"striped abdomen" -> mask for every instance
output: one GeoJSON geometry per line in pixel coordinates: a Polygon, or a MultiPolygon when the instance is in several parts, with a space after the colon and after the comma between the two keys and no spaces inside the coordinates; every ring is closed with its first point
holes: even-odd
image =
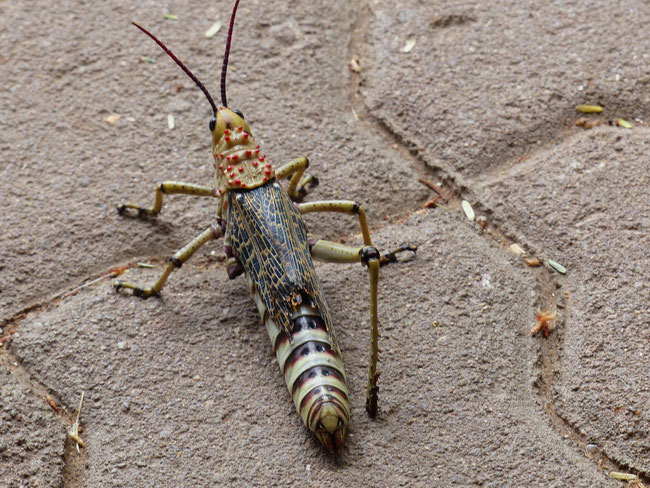
{"type": "MultiPolygon", "coordinates": [[[[265,324],[278,359],[279,365],[298,412],[304,423],[330,451],[339,451],[343,444],[346,426],[350,417],[350,408],[343,364],[338,348],[331,339],[324,322],[318,311],[309,298],[305,298],[297,307],[291,318],[292,326],[291,339],[284,333],[270,317],[266,317],[265,324]]],[[[260,298],[256,296],[256,302],[260,305],[260,298]]]]}

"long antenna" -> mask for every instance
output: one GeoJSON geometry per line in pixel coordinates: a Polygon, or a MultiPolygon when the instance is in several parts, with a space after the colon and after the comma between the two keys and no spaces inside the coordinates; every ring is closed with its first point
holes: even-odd
{"type": "MultiPolygon", "coordinates": [[[[152,34],[144,28],[135,22],[132,22],[135,26],[146,34],[156,42],[177,64],[195,83],[203,92],[207,98],[213,110],[214,115],[216,116],[217,108],[211,96],[205,87],[202,83],[169,49],[166,45],[159,40],[152,34]]],[[[231,31],[232,29],[232,23],[231,25],[231,31]]]]}
{"type": "Polygon", "coordinates": [[[222,69],[221,78],[221,93],[222,105],[227,108],[226,87],[226,75],[232,35],[234,25],[235,17],[239,2],[239,0],[236,0],[231,17],[225,51],[222,69]]]}

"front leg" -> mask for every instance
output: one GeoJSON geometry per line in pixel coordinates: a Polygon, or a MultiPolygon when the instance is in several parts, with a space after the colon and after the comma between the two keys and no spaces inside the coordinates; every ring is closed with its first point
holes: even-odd
{"type": "Polygon", "coordinates": [[[223,236],[223,232],[219,226],[212,225],[196,237],[172,256],[164,272],[154,284],[145,288],[140,288],[133,284],[123,282],[119,280],[113,283],[117,292],[123,288],[134,290],[133,294],[145,299],[154,296],[158,296],[169,276],[174,269],[179,268],[205,243],[223,236]]]}
{"type": "Polygon", "coordinates": [[[308,186],[312,187],[317,186],[319,182],[318,178],[312,175],[305,175],[303,179],[304,171],[309,167],[309,160],[305,157],[299,157],[283,165],[277,169],[275,173],[277,178],[280,179],[291,176],[289,183],[286,188],[286,190],[292,200],[299,201],[306,196],[308,186]]]}
{"type": "Polygon", "coordinates": [[[214,188],[192,183],[188,183],[171,181],[166,181],[157,185],[155,192],[155,200],[153,206],[148,208],[129,203],[117,204],[118,214],[123,215],[127,209],[132,209],[136,210],[139,217],[143,217],[156,216],[161,210],[163,202],[163,194],[182,194],[200,196],[207,196],[214,197],[216,196],[214,188]]]}

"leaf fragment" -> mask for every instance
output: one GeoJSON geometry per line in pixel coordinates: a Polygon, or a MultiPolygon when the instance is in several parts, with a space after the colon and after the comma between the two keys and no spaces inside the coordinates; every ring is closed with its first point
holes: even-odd
{"type": "Polygon", "coordinates": [[[358,57],[353,57],[350,61],[348,66],[351,71],[356,73],[360,73],[362,70],[359,59],[358,57]]]}
{"type": "Polygon", "coordinates": [[[575,108],[579,111],[583,113],[599,113],[603,112],[603,107],[596,105],[589,105],[583,104],[585,105],[579,105],[575,108]]]}
{"type": "Polygon", "coordinates": [[[151,64],[155,64],[156,63],[156,59],[154,58],[144,56],[140,58],[140,61],[146,62],[151,64]]]}
{"type": "Polygon", "coordinates": [[[222,22],[220,21],[215,21],[217,22],[213,23],[211,27],[204,33],[204,37],[209,39],[214,37],[220,30],[222,26],[222,22]]]}
{"type": "Polygon", "coordinates": [[[112,126],[116,125],[119,120],[121,117],[121,115],[113,113],[114,114],[109,115],[103,119],[105,122],[112,126]]]}
{"type": "Polygon", "coordinates": [[[473,221],[475,220],[475,214],[473,209],[471,205],[467,200],[463,200],[461,203],[462,208],[468,220],[473,221]]]}
{"type": "Polygon", "coordinates": [[[561,274],[566,274],[567,271],[565,267],[559,263],[553,260],[548,260],[547,262],[549,266],[553,268],[556,271],[561,274]]]}
{"type": "Polygon", "coordinates": [[[174,14],[172,14],[166,13],[168,14],[164,14],[164,18],[168,20],[178,20],[178,16],[174,14]]]}
{"type": "Polygon", "coordinates": [[[623,128],[628,129],[634,128],[633,127],[633,125],[625,120],[620,118],[617,118],[616,121],[616,125],[623,128]]]}
{"type": "Polygon", "coordinates": [[[528,258],[524,258],[525,263],[530,267],[539,267],[541,264],[540,260],[538,258],[534,257],[526,257],[528,258]]]}
{"type": "Polygon", "coordinates": [[[512,243],[508,248],[509,251],[514,254],[520,257],[523,257],[526,253],[524,249],[518,244],[516,243],[512,243]]]}
{"type": "Polygon", "coordinates": [[[638,476],[634,474],[630,473],[626,473],[611,471],[610,473],[610,477],[615,479],[622,480],[632,481],[638,479],[638,476]]]}
{"type": "Polygon", "coordinates": [[[416,39],[412,38],[407,40],[402,50],[403,53],[407,53],[411,52],[413,48],[414,48],[416,43],[416,39]]]}

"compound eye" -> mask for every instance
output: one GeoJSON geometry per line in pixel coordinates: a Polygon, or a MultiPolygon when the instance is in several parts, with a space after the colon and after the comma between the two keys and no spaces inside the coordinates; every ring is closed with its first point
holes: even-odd
{"type": "Polygon", "coordinates": [[[209,122],[209,128],[211,132],[213,132],[215,128],[216,124],[216,119],[214,116],[209,122]]]}
{"type": "Polygon", "coordinates": [[[243,114],[240,110],[236,109],[234,109],[231,111],[240,117],[242,118],[240,119],[245,119],[244,115],[243,114]]]}

